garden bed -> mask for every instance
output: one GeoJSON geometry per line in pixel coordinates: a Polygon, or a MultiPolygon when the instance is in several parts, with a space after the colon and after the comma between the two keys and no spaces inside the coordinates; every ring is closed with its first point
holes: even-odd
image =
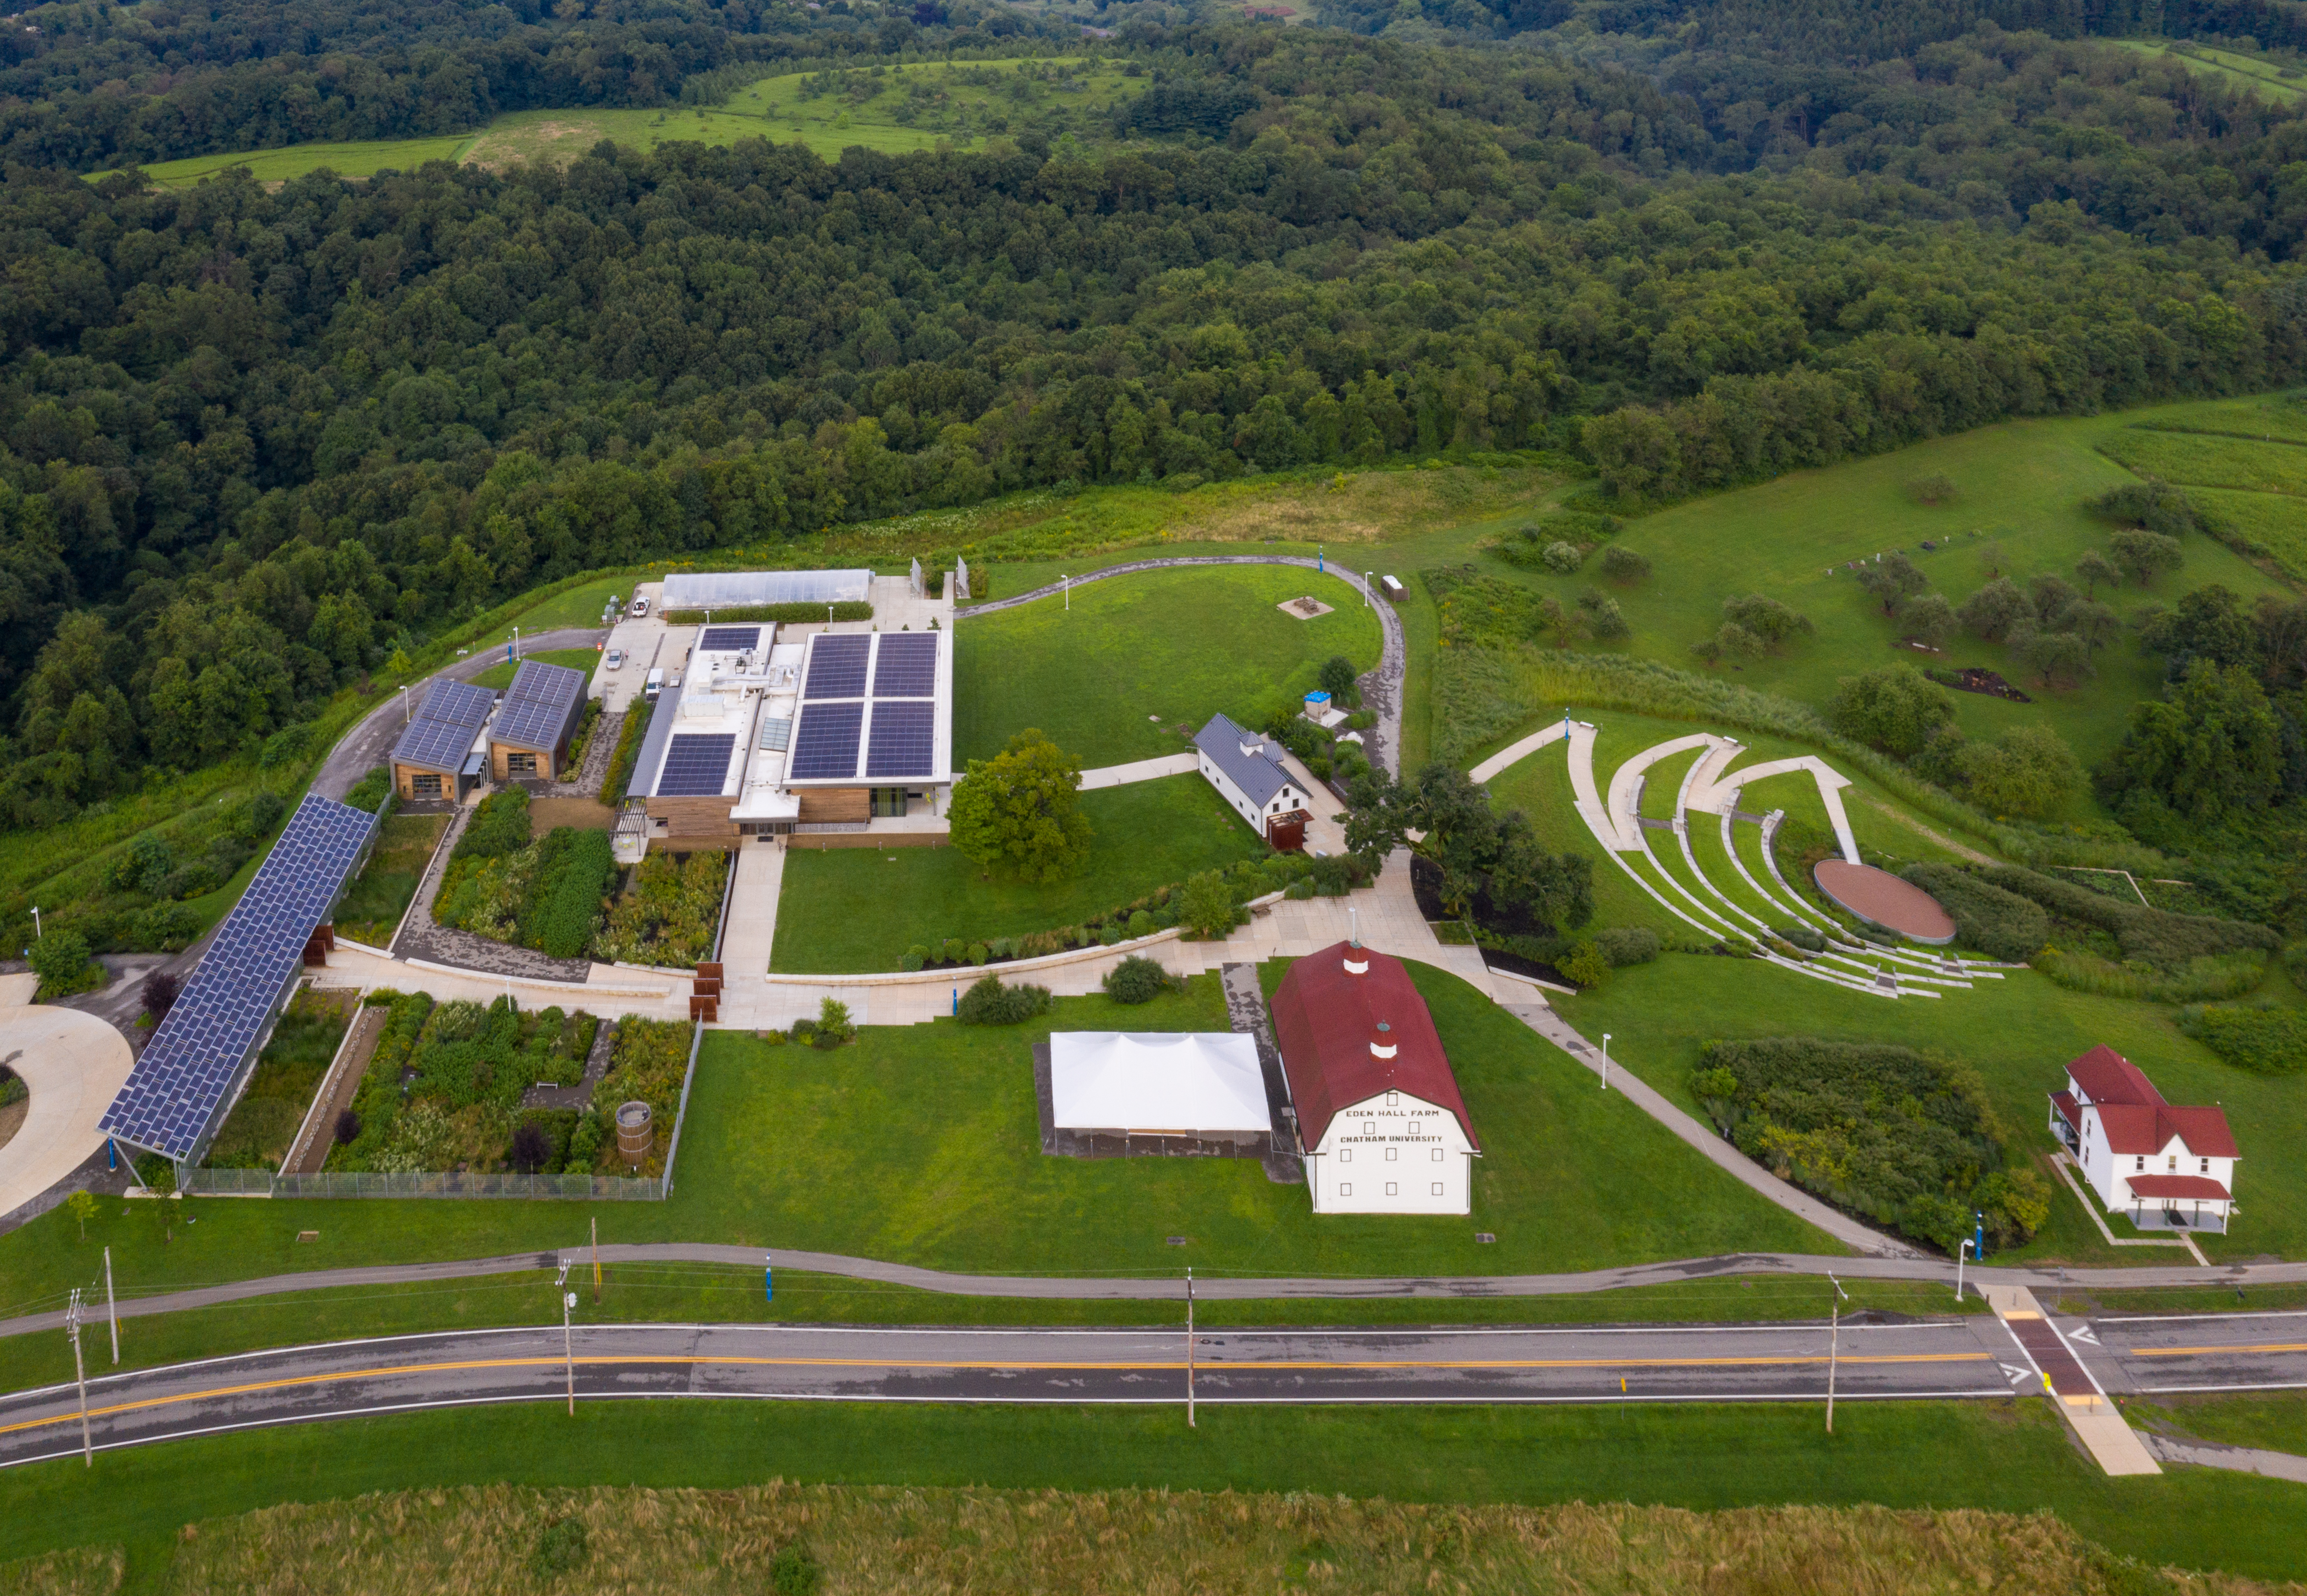
{"type": "Polygon", "coordinates": [[[286,1158],[358,1005],[355,993],[304,991],[297,994],[278,1023],[237,1103],[213,1139],[205,1162],[212,1169],[275,1169],[286,1158]]]}
{"type": "Polygon", "coordinates": [[[604,921],[604,905],[616,877],[608,833],[562,826],[532,837],[527,793],[514,786],[484,800],[454,849],[433,909],[435,922],[565,959],[584,957],[604,921]]]}
{"type": "Polygon", "coordinates": [[[336,930],[350,940],[381,948],[388,947],[417,889],[450,817],[444,813],[390,815],[382,821],[367,864],[351,885],[337,911],[336,930]]]}
{"type": "Polygon", "coordinates": [[[712,957],[728,879],[730,854],[722,850],[702,850],[686,854],[652,851],[629,872],[592,944],[593,957],[605,962],[690,968],[712,957]]]}

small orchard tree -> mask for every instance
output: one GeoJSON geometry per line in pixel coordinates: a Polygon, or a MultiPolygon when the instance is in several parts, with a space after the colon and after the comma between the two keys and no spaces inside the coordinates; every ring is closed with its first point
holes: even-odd
{"type": "Polygon", "coordinates": [[[1760,639],[1765,649],[1774,650],[1794,636],[1810,634],[1814,629],[1807,617],[1778,600],[1756,593],[1724,601],[1723,609],[1726,620],[1760,639]]]}
{"type": "Polygon", "coordinates": [[[1331,694],[1334,702],[1359,702],[1357,674],[1351,661],[1344,656],[1334,655],[1323,663],[1319,671],[1319,684],[1322,690],[1331,694]]]}
{"type": "Polygon", "coordinates": [[[86,1240],[86,1224],[98,1212],[98,1201],[92,1194],[83,1189],[73,1192],[67,1199],[65,1205],[66,1211],[79,1226],[80,1240],[86,1240]]]}
{"type": "Polygon", "coordinates": [[[1900,617],[1906,634],[1934,648],[1943,647],[1946,639],[1953,634],[1959,624],[1955,609],[1943,596],[1929,591],[1908,602],[1900,617]]]}
{"type": "Polygon", "coordinates": [[[1893,551],[1860,570],[1857,579],[1860,586],[1881,602],[1884,614],[1895,614],[1902,603],[1929,588],[1928,579],[1903,552],[1893,551]]]}
{"type": "Polygon", "coordinates": [[[1858,676],[1841,679],[1826,711],[1829,723],[1840,734],[1900,758],[1909,758],[1921,750],[1940,729],[1952,724],[1955,708],[1949,693],[1915,671],[1901,667],[1885,667],[1858,676]]]}
{"type": "Polygon", "coordinates": [[[2026,595],[2006,577],[1996,577],[1966,598],[1955,612],[1963,628],[1987,640],[2000,640],[2016,625],[2033,615],[2033,608],[2026,595]]]}
{"type": "Polygon", "coordinates": [[[2123,579],[2122,570],[2101,551],[2092,548],[2085,552],[2078,561],[2074,569],[2076,577],[2083,583],[2087,597],[2095,598],[2097,588],[2101,585],[2119,587],[2123,579]]]}
{"type": "Polygon", "coordinates": [[[1648,559],[1632,550],[1614,545],[1605,549],[1600,558],[1600,570],[1606,578],[1615,582],[1630,584],[1645,579],[1651,574],[1651,563],[1648,559]]]}
{"type": "Polygon", "coordinates": [[[1216,938],[1227,934],[1238,922],[1239,911],[1230,887],[1221,873],[1214,871],[1193,875],[1186,881],[1179,901],[1179,923],[1198,938],[1216,938]]]}
{"type": "Polygon", "coordinates": [[[2116,532],[2109,543],[2114,564],[2143,587],[2149,586],[2157,575],[2177,570],[2184,560],[2182,546],[2177,537],[2143,529],[2132,529],[2116,532]]]}
{"type": "Polygon", "coordinates": [[[993,760],[970,761],[967,774],[953,789],[948,812],[953,845],[991,877],[997,870],[1028,882],[1052,883],[1077,872],[1086,856],[1093,831],[1079,809],[1080,765],[1035,728],[1019,732],[993,760]]]}

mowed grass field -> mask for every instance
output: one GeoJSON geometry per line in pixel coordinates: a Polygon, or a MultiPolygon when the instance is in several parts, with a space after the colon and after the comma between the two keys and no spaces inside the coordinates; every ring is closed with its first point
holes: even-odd
{"type": "Polygon", "coordinates": [[[157,163],[142,168],[160,186],[186,187],[235,167],[244,167],[261,183],[281,183],[325,169],[347,177],[366,177],[386,169],[409,171],[435,159],[497,168],[536,162],[567,164],[604,141],[642,150],[676,141],[725,146],[750,138],[803,143],[828,161],[853,146],[890,155],[982,147],[992,120],[1007,120],[1022,107],[1056,106],[1098,114],[1151,86],[1151,78],[1127,79],[1118,64],[1067,60],[924,63],[891,69],[879,76],[862,68],[853,78],[859,92],[802,95],[802,73],[767,77],[738,91],[718,106],[648,108],[579,107],[507,113],[473,133],[436,138],[308,144],[157,163]],[[1072,69],[1063,80],[1036,75],[1060,65],[1072,69]],[[964,82],[964,78],[985,73],[999,81],[989,83],[964,82]]]}
{"type": "Polygon", "coordinates": [[[1476,1274],[1565,1270],[1737,1250],[1840,1251],[1829,1239],[1733,1180],[1506,1013],[1453,975],[1413,965],[1487,1154],[1478,1164],[1471,1217],[1313,1216],[1302,1185],[1274,1185],[1254,1161],[1225,1159],[1074,1160],[1041,1154],[1030,1048],[1054,1030],[1226,1030],[1218,980],[1196,976],[1186,991],[1142,1007],[1118,1007],[1101,996],[1061,1000],[1054,1015],[1018,1027],[867,1026],[855,1044],[828,1052],[708,1032],[682,1147],[682,1191],[716,1214],[728,1234],[773,1237],[782,1245],[963,1269],[1043,1274],[1166,1272],[1188,1266],[1231,1274],[1476,1274]]]}
{"type": "Polygon", "coordinates": [[[1068,599],[1055,596],[956,625],[956,760],[991,758],[1017,731],[1036,726],[1088,768],[1190,751],[1189,735],[1219,711],[1253,726],[1318,686],[1319,665],[1332,656],[1344,656],[1363,672],[1376,664],[1382,641],[1377,618],[1351,588],[1310,571],[1283,566],[1197,567],[1128,573],[1079,585],[1068,599]],[[1283,613],[1278,605],[1303,595],[1334,607],[1310,621],[1283,613]]]}
{"type": "MultiPolygon", "coordinates": [[[[2285,1481],[2200,1469],[2109,1481],[2043,1403],[1843,1403],[1830,1437],[1816,1405],[1202,1407],[1196,1429],[1170,1403],[1126,1408],[690,1401],[581,1403],[573,1419],[550,1403],[399,1415],[191,1440],[107,1454],[97,1489],[75,1456],[0,1474],[0,1558],[75,1546],[124,1547],[140,1589],[202,1592],[250,1588],[245,1567],[210,1564],[201,1547],[214,1520],[281,1503],[347,1502],[342,1515],[284,1514],[264,1544],[305,1577],[279,1587],[323,1593],[379,1589],[355,1577],[374,1568],[398,1590],[440,1593],[547,1587],[525,1567],[494,1580],[499,1557],[518,1566],[536,1542],[515,1535],[464,1541],[454,1571],[390,1557],[391,1514],[363,1493],[417,1490],[419,1511],[445,1509],[456,1488],[636,1486],[724,1490],[778,1481],[869,1486],[892,1498],[918,1543],[895,1581],[851,1576],[829,1511],[797,1524],[807,1494],[785,1488],[795,1531],[823,1562],[828,1594],[922,1583],[914,1570],[1000,1552],[1008,1532],[997,1522],[949,1525],[951,1509],[922,1493],[951,1488],[1041,1491],[1157,1490],[1163,1545],[1201,1544],[1186,1492],[1227,1493],[1198,1566],[1214,1566],[1262,1517],[1254,1492],[1299,1493],[1271,1509],[1296,1528],[1288,1577],[1206,1588],[1402,1592],[1443,1579],[1481,1543],[1399,1533],[1380,1538],[1400,1577],[1347,1580],[1346,1550],[1314,1532],[1323,1514],[1383,1526],[1402,1503],[1634,1503],[1706,1511],[1788,1504],[2048,1514],[2144,1567],[2103,1566],[2089,1579],[2060,1578],[2059,1532],[2044,1525],[2021,1544],[2022,1561],[1970,1561],[1939,1583],[1899,1583],[1900,1559],[1854,1558],[1822,1523],[1805,1539],[1835,1555],[1733,1581],[1729,1567],[1758,1527],[1733,1521],[1703,1534],[1688,1578],[1481,1584],[1483,1590],[1933,1591],[2166,1590],[2156,1568],[2221,1568],[2270,1580],[2307,1574],[2298,1523],[2307,1492],[2285,1481]],[[298,1522],[343,1523],[347,1536],[296,1534],[298,1522]]],[[[601,1551],[653,1557],[690,1547],[676,1588],[764,1590],[758,1566],[770,1535],[750,1542],[735,1585],[695,1538],[650,1533],[672,1519],[665,1504],[602,1532],[601,1551]]],[[[551,1587],[584,1592],[648,1589],[657,1565],[599,1555],[551,1587]]],[[[1570,1543],[1626,1558],[1645,1543],[1632,1525],[1597,1524],[1570,1543]]],[[[1094,1550],[1137,1543],[1108,1512],[1070,1537],[1094,1550]]],[[[1075,1523],[1070,1501],[1051,1495],[1016,1510],[1060,1530],[1075,1523]]],[[[1026,1588],[1035,1571],[1024,1565],[957,1589],[1026,1588]]],[[[250,1544],[232,1525],[214,1526],[228,1550],[250,1544]]],[[[2243,1591],[2206,1581],[2191,1596],[2243,1591]]],[[[1171,1589],[1161,1580],[1105,1588],[1171,1589]]],[[[411,1525],[412,1548],[433,1542],[411,1525]]]]}
{"type": "MultiPolygon", "coordinates": [[[[2150,447],[2186,450],[2193,441],[2132,428],[2133,422],[2183,424],[2199,405],[2084,419],[2011,423],[1675,506],[1630,522],[1614,541],[1651,560],[1654,576],[1637,586],[1611,587],[1634,631],[1625,650],[1687,669],[1702,669],[1689,648],[1720,626],[1724,600],[1759,591],[1809,616],[1815,634],[1793,639],[1779,655],[1721,670],[1731,681],[1823,708],[1841,678],[1891,664],[1978,665],[2002,671],[2037,698],[2027,706],[1977,694],[1955,693],[1958,724],[1968,736],[1991,738],[2017,725],[2047,721],[2088,766],[2119,742],[2134,702],[2158,693],[2162,665],[2124,637],[2097,656],[2097,677],[2067,691],[2037,688],[2000,646],[1960,634],[1936,661],[1899,646],[1901,629],[1858,585],[1845,562],[1904,548],[1938,590],[1957,605],[1999,571],[2022,585],[2040,571],[2068,577],[2085,549],[2105,549],[2114,529],[2084,511],[2083,501],[2138,479],[2104,450],[2148,438],[2150,447]],[[1934,507],[1918,502],[1907,485],[1935,475],[1954,483],[1955,499],[1934,507]]],[[[2248,601],[2286,585],[2209,537],[2188,537],[2183,568],[2145,588],[2131,584],[2098,595],[2127,620],[2194,588],[2220,581],[2248,601]]],[[[1482,559],[1485,571],[1572,600],[1599,571],[1558,578],[1482,559]]]]}
{"type": "MultiPolygon", "coordinates": [[[[1875,999],[1751,960],[1670,954],[1650,965],[1616,972],[1602,986],[1548,1001],[1585,1036],[1612,1033],[1612,1058],[1694,1114],[1703,1115],[1687,1083],[1705,1041],[1787,1035],[1900,1044],[1960,1060],[1978,1071],[2014,1146],[2046,1154],[2056,1146],[2046,1127],[2048,1093],[2064,1085],[2064,1064],[2098,1043],[2109,1045],[2143,1068],[2171,1103],[2223,1105],[2242,1149],[2236,1187],[2243,1211],[2229,1236],[2198,1238],[2212,1261],[2307,1254],[2307,1172],[2288,1152],[2307,1137],[2307,1096],[2298,1077],[2265,1077],[2229,1067],[2177,1029],[2169,1008],[2071,991],[2027,970],[1935,999],[1875,999]]],[[[2054,1180],[2050,1220],[2029,1245],[2008,1259],[2097,1265],[2138,1265],[2141,1249],[2108,1248],[2072,1195],[2054,1180]]],[[[2108,1217],[2116,1236],[2138,1235],[2121,1217],[2108,1217]]],[[[2174,1247],[2166,1262],[2185,1262],[2185,1254],[2174,1247]]]]}
{"type": "Polygon", "coordinates": [[[1049,886],[984,877],[974,863],[953,847],[789,849],[784,873],[770,968],[783,974],[894,972],[909,946],[933,946],[951,937],[973,943],[1073,925],[1200,871],[1265,854],[1265,845],[1197,773],[1084,793],[1081,806],[1094,832],[1088,861],[1077,875],[1049,886]]]}
{"type": "MultiPolygon", "coordinates": [[[[579,670],[589,676],[600,663],[600,653],[596,648],[528,650],[519,656],[520,660],[533,660],[579,670]]],[[[518,671],[518,661],[502,660],[470,679],[476,686],[501,691],[510,686],[518,671]]]]}

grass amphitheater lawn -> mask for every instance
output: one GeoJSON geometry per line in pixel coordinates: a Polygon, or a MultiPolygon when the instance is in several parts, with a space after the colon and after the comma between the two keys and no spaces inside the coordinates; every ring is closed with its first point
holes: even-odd
{"type": "Polygon", "coordinates": [[[972,943],[1076,924],[1200,871],[1265,853],[1265,845],[1197,773],[1085,793],[1081,806],[1094,831],[1088,862],[1076,876],[1050,886],[984,879],[978,866],[953,847],[790,849],[786,856],[771,968],[788,974],[896,971],[908,948],[957,938],[972,943]]]}
{"type": "MultiPolygon", "coordinates": [[[[73,1458],[0,1474],[0,1557],[25,1557],[71,1545],[124,1546],[137,1589],[169,1588],[187,1524],[287,1501],[351,1498],[364,1492],[495,1484],[733,1487],[773,1480],[889,1486],[1300,1491],[1434,1503],[1615,1501],[1712,1509],[1788,1502],[2056,1513],[2082,1534],[2154,1566],[2220,1567],[2270,1579],[2307,1574],[2297,1527],[2301,1487],[2209,1470],[2110,1482],[2078,1451],[2043,1403],[1846,1403],[1828,1437],[1815,1406],[1205,1407],[1196,1430],[1175,1409],[737,1403],[583,1403],[573,1420],[550,1403],[416,1414],[206,1438],[108,1454],[100,1491],[73,1458]]],[[[445,1590],[430,1573],[409,1589],[445,1590]]]]}
{"type": "Polygon", "coordinates": [[[1086,768],[1188,751],[1191,744],[1176,728],[1197,729],[1216,711],[1252,725],[1318,686],[1319,665],[1333,655],[1344,655],[1363,671],[1376,664],[1382,641],[1376,616],[1342,585],[1295,567],[1248,567],[1146,571],[1086,583],[1066,599],[1055,596],[962,623],[956,630],[956,759],[991,758],[1018,730],[1037,725],[1086,768]],[[1282,613],[1278,604],[1308,593],[1334,606],[1331,613],[1307,621],[1282,613]]]}
{"type": "MultiPolygon", "coordinates": [[[[2238,1194],[2243,1209],[2230,1237],[2202,1236],[2199,1242],[2212,1261],[2307,1254],[2307,1171],[2286,1152],[2307,1137],[2307,1103],[2295,1078],[2265,1077],[2230,1068],[2175,1029],[2169,1008],[2071,991],[2024,970],[1937,999],[1882,1000],[1750,960],[1669,954],[1652,964],[1615,973],[1605,984],[1578,995],[1550,1000],[1565,1019],[1590,1038],[1611,1032],[1613,1058],[1695,1115],[1702,1112],[1688,1088],[1688,1076],[1705,1041],[1784,1035],[1896,1043],[1959,1060],[1979,1072],[2013,1145],[2046,1154],[2055,1146],[2045,1126],[2047,1093],[2064,1085],[2064,1064],[2098,1043],[2110,1045],[2144,1068],[2174,1103],[2221,1103],[2241,1145],[2238,1194]]],[[[2071,1193],[2057,1186],[2049,1223],[2016,1258],[2097,1265],[2140,1263],[2140,1249],[2107,1248],[2071,1193]]],[[[2117,1236],[2139,1234],[2120,1218],[2109,1218],[2117,1236]]]]}
{"type": "MultiPolygon", "coordinates": [[[[1702,669],[1688,649],[1719,626],[1723,600],[1759,590],[1809,615],[1816,633],[1739,671],[1720,667],[1731,681],[1823,708],[1840,678],[1888,664],[1926,665],[1933,657],[1898,647],[1899,628],[1857,585],[1843,562],[1904,546],[1939,591],[1957,605],[1987,580],[1998,549],[2000,569],[2022,585],[2037,571],[2067,575],[2086,548],[2105,548],[2114,529],[2083,511],[2083,500],[2136,479],[2099,450],[2104,446],[2154,449],[2158,463],[2203,455],[2221,462],[2212,479],[2232,481],[2243,468],[2226,459],[2228,441],[2132,430],[2134,422],[2186,425],[2193,412],[2216,412],[2230,425],[2240,412],[2231,405],[2169,407],[2113,416],[2005,424],[1822,470],[1796,472],[1756,487],[1695,499],[1629,523],[1614,541],[1651,559],[1656,574],[1634,588],[1612,588],[1635,632],[1628,651],[1688,669],[1702,669]],[[1959,496],[1935,509],[1916,502],[1905,485],[1936,474],[1953,481],[1959,496]]],[[[2037,696],[2033,706],[1956,693],[1958,723],[1969,736],[1992,737],[2014,725],[2048,719],[2088,765],[2119,742],[2132,703],[2158,691],[2161,663],[2120,640],[2099,655],[2097,679],[2066,692],[2037,689],[1996,645],[1958,636],[1939,662],[1995,667],[2037,696]]],[[[2128,618],[2148,601],[2167,604],[2187,590],[2217,580],[2249,599],[2282,585],[2208,537],[2189,536],[2184,567],[2145,590],[2131,585],[2100,596],[2128,618]]],[[[1570,598],[1600,576],[1557,577],[1483,560],[1484,570],[1570,598]]]]}

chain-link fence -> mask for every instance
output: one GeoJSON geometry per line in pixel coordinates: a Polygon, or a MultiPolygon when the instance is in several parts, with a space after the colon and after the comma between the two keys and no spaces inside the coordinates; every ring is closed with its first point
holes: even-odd
{"type": "Polygon", "coordinates": [[[258,1196],[279,1197],[428,1197],[525,1198],[656,1201],[665,1197],[665,1181],[656,1178],[607,1177],[579,1173],[350,1172],[282,1175],[267,1170],[199,1169],[185,1172],[181,1188],[189,1195],[258,1196]]]}

